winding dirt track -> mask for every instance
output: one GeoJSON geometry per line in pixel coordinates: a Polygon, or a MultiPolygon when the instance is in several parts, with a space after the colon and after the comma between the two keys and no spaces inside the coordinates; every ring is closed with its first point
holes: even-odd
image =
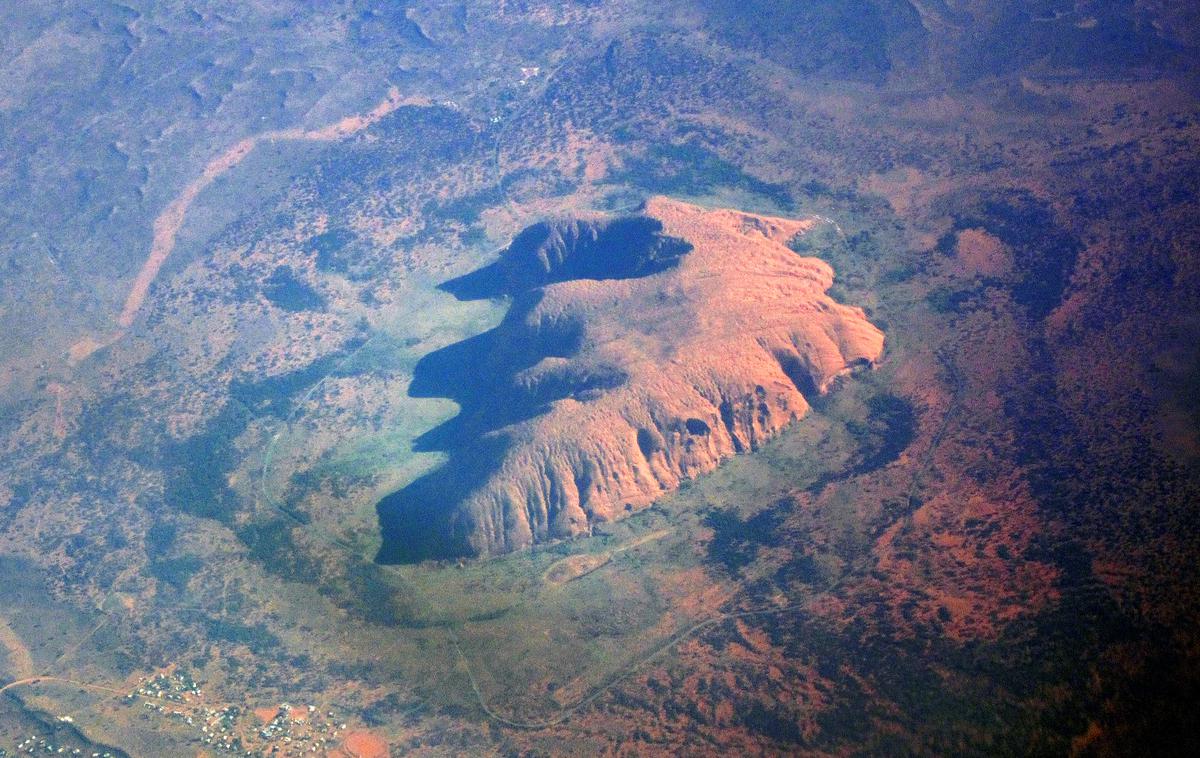
{"type": "Polygon", "coordinates": [[[0,688],[0,694],[12,688],[44,682],[65,684],[85,689],[109,694],[126,695],[126,691],[102,685],[93,684],[56,676],[44,675],[40,675],[9,682],[0,688]]]}
{"type": "Polygon", "coordinates": [[[608,564],[616,555],[652,541],[665,537],[673,532],[669,529],[662,529],[642,536],[598,554],[581,554],[569,556],[554,563],[543,572],[542,579],[543,583],[551,587],[557,587],[579,578],[608,564]]]}
{"type": "Polygon", "coordinates": [[[201,173],[178,194],[154,220],[152,242],[149,254],[134,280],[117,320],[120,329],[102,340],[87,335],[70,348],[71,362],[78,363],[96,351],[117,341],[134,322],[149,292],[150,287],[174,249],[178,234],[186,219],[188,211],[199,195],[219,177],[240,163],[263,141],[289,141],[333,142],[343,139],[365,129],[404,105],[430,105],[427,98],[405,97],[393,86],[384,100],[366,113],[348,116],[321,128],[311,129],[293,128],[267,131],[239,141],[207,164],[201,173]]]}
{"type": "Polygon", "coordinates": [[[121,328],[126,329],[131,326],[147,295],[150,286],[174,248],[177,235],[185,220],[188,210],[200,193],[220,176],[244,160],[260,142],[279,140],[327,142],[340,140],[368,127],[405,104],[427,104],[425,100],[405,99],[395,87],[389,90],[387,97],[372,110],[364,114],[349,116],[319,129],[307,130],[297,128],[268,131],[242,140],[208,163],[200,175],[179,194],[154,221],[152,246],[149,255],[135,279],[118,319],[121,328]]]}

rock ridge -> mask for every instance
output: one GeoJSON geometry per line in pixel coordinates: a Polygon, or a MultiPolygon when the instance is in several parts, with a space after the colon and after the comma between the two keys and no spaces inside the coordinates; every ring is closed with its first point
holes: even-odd
{"type": "Polygon", "coordinates": [[[451,397],[462,407],[459,415],[417,440],[418,449],[447,451],[447,463],[378,503],[384,541],[377,560],[391,562],[496,554],[589,533],[593,526],[643,509],[690,478],[709,471],[734,454],[753,450],[809,411],[808,398],[826,391],[836,377],[879,360],[885,338],[859,308],[837,303],[826,294],[835,274],[827,263],[793,253],[786,243],[812,228],[812,222],[695,206],[666,198],[652,198],[641,215],[617,219],[570,220],[537,224],[519,234],[497,262],[443,286],[462,299],[511,296],[513,305],[497,328],[428,355],[416,367],[410,395],[451,397]]]}

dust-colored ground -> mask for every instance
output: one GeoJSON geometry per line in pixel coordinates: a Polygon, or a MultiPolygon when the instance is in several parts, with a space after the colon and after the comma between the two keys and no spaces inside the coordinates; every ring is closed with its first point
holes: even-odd
{"type": "Polygon", "coordinates": [[[380,758],[386,758],[390,754],[387,742],[376,734],[368,731],[358,731],[348,735],[340,746],[328,754],[332,758],[380,758]]]}
{"type": "MultiPolygon", "coordinates": [[[[149,255],[134,280],[117,320],[121,330],[128,329],[132,324],[160,270],[174,249],[177,236],[186,219],[188,211],[198,196],[219,177],[242,162],[259,144],[278,140],[324,142],[340,140],[365,129],[402,106],[409,105],[429,105],[427,97],[403,97],[397,88],[392,88],[385,99],[367,113],[347,117],[327,126],[310,130],[298,128],[268,131],[240,141],[209,162],[198,177],[186,186],[155,219],[153,225],[153,240],[149,255]]],[[[70,361],[77,363],[120,337],[120,332],[105,338],[84,337],[70,348],[70,361]]]]}
{"type": "Polygon", "coordinates": [[[604,552],[595,554],[582,554],[569,556],[551,565],[543,574],[543,582],[552,587],[557,587],[586,575],[608,564],[618,554],[670,535],[670,530],[658,530],[629,541],[604,552]]]}
{"type": "Polygon", "coordinates": [[[549,568],[543,576],[543,581],[550,586],[558,586],[581,577],[606,565],[612,559],[610,554],[594,554],[592,555],[576,555],[563,559],[549,568]]]}
{"type": "Polygon", "coordinates": [[[279,714],[279,707],[262,707],[254,709],[254,715],[264,723],[269,723],[279,714]]]}
{"type": "Polygon", "coordinates": [[[1011,255],[1006,251],[1002,242],[994,236],[981,229],[966,229],[958,233],[956,252],[966,274],[996,277],[1006,275],[1011,269],[1011,255]]]}

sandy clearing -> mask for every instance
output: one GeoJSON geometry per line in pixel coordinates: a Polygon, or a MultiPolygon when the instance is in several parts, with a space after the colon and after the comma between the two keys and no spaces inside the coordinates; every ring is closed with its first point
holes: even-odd
{"type": "Polygon", "coordinates": [[[358,731],[347,735],[341,747],[344,752],[353,758],[386,758],[390,755],[387,742],[377,735],[367,731],[358,731]]]}
{"type": "Polygon", "coordinates": [[[70,347],[68,352],[69,358],[71,364],[78,364],[97,351],[110,344],[115,339],[111,336],[103,340],[98,340],[91,336],[85,336],[70,347]]]}
{"type": "Polygon", "coordinates": [[[956,253],[960,263],[968,274],[992,277],[1003,276],[1011,267],[1010,255],[1002,241],[982,229],[972,228],[960,231],[957,238],[956,253]]]}
{"type": "Polygon", "coordinates": [[[264,723],[269,723],[274,720],[281,710],[276,706],[265,707],[255,708],[252,713],[264,723]]]}
{"type": "Polygon", "coordinates": [[[551,586],[559,586],[579,578],[596,570],[610,562],[612,556],[607,553],[593,555],[587,554],[570,556],[555,563],[543,573],[543,582],[551,586]]]}

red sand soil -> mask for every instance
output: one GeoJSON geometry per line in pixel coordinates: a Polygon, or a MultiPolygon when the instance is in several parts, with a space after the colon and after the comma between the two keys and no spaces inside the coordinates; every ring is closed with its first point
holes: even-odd
{"type": "Polygon", "coordinates": [[[254,709],[254,713],[259,719],[265,723],[269,723],[279,714],[279,708],[273,706],[271,707],[262,707],[254,709]]]}
{"type": "Polygon", "coordinates": [[[347,735],[339,749],[340,753],[350,758],[387,758],[390,754],[386,741],[377,735],[367,731],[357,731],[347,735]]]}
{"type": "Polygon", "coordinates": [[[967,275],[1000,276],[1006,274],[1011,265],[1009,254],[1000,240],[981,229],[965,229],[958,234],[956,254],[967,275]]]}

